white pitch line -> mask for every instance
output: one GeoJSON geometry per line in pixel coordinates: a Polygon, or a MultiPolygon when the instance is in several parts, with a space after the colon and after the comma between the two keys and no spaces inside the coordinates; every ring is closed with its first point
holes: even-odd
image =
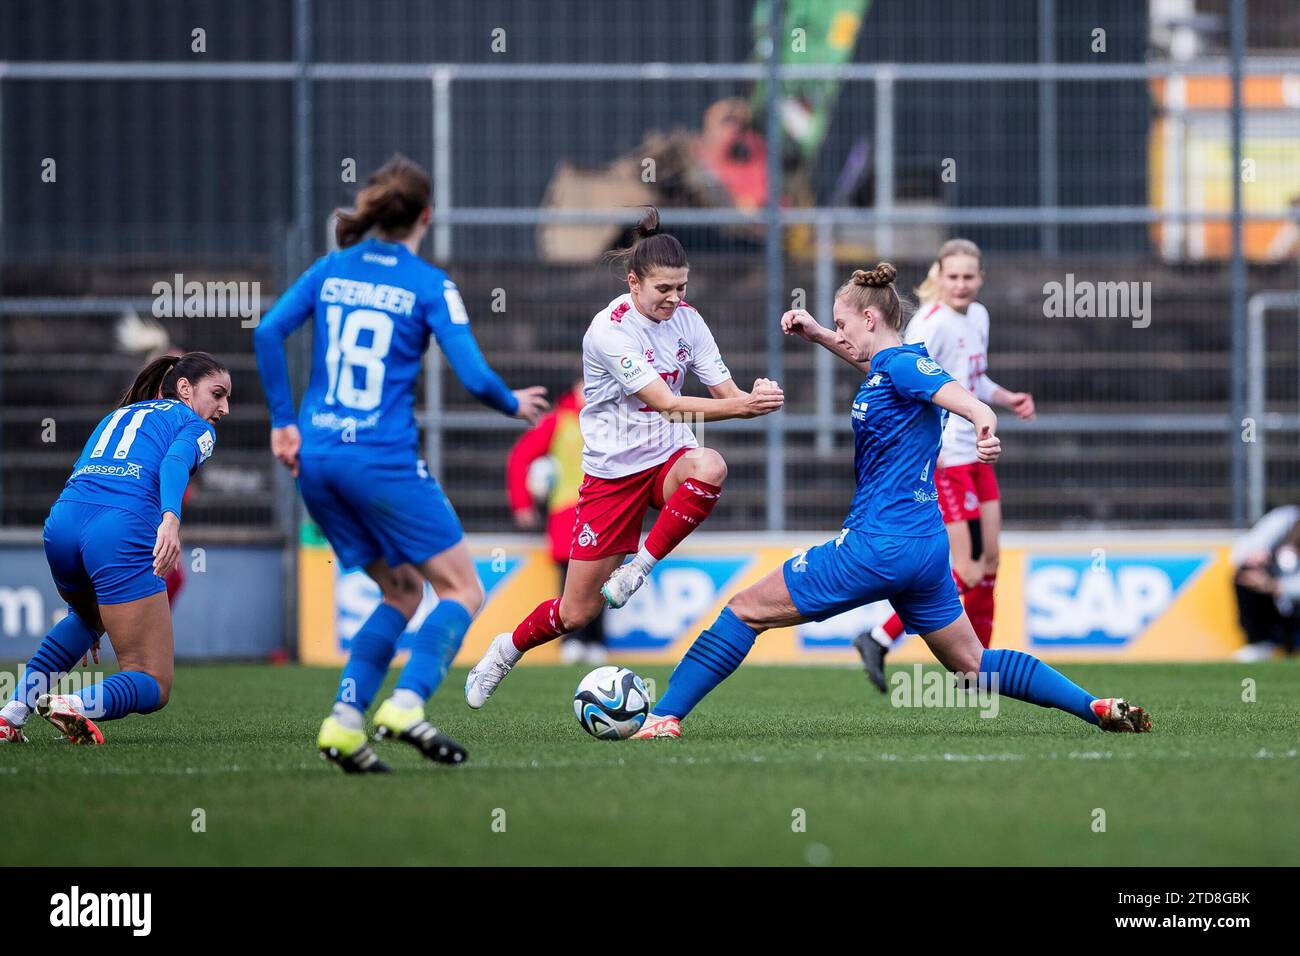
{"type": "MultiPolygon", "coordinates": [[[[1134,752],[1119,754],[1109,751],[1076,751],[1028,755],[1019,753],[867,754],[835,754],[829,758],[821,751],[811,756],[815,762],[859,764],[1042,762],[1059,762],[1111,760],[1184,761],[1197,758],[1247,760],[1295,759],[1300,753],[1296,748],[1274,752],[1262,748],[1252,753],[1206,755],[1188,752],[1149,754],[1134,752]]],[[[0,767],[0,772],[17,776],[27,773],[44,776],[65,773],[89,776],[188,776],[254,773],[268,775],[325,769],[320,764],[300,763],[270,768],[233,765],[210,767],[162,767],[149,769],[136,767],[90,766],[78,768],[22,767],[0,767]]],[[[575,760],[492,762],[469,762],[459,767],[436,771],[462,774],[470,771],[563,770],[601,770],[627,766],[627,761],[621,757],[616,760],[599,763],[575,760]]],[[[709,756],[671,755],[660,761],[667,766],[784,765],[803,765],[810,761],[805,757],[774,759],[765,755],[739,755],[721,758],[709,756]]]]}

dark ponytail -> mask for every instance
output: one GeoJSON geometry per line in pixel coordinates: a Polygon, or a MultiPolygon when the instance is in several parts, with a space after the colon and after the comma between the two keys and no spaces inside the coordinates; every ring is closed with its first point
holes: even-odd
{"type": "Polygon", "coordinates": [[[633,243],[629,248],[607,252],[603,258],[619,267],[624,276],[630,271],[643,281],[654,269],[667,269],[686,268],[688,264],[685,251],[680,242],[672,235],[662,232],[659,212],[655,206],[647,206],[633,233],[633,243]]]}
{"type": "Polygon", "coordinates": [[[210,354],[205,352],[189,352],[179,356],[162,356],[147,364],[122,396],[118,407],[161,398],[177,398],[177,381],[184,377],[194,386],[206,376],[229,372],[226,368],[210,354]]]}
{"type": "Polygon", "coordinates": [[[339,247],[345,248],[358,242],[374,227],[387,236],[399,239],[406,236],[424,211],[432,203],[432,186],[428,175],[421,166],[401,154],[396,154],[371,176],[366,187],[359,191],[354,210],[337,209],[335,235],[339,247]]]}

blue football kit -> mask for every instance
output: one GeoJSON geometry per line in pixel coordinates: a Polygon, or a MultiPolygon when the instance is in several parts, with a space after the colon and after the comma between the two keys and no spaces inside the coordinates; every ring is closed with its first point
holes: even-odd
{"type": "MultiPolygon", "coordinates": [[[[309,513],[321,529],[344,568],[369,566],[380,560],[389,565],[420,564],[460,543],[463,528],[448,498],[419,457],[419,435],[414,413],[414,391],[430,336],[434,337],[460,381],[479,401],[508,416],[518,412],[518,399],[486,362],[474,338],[460,293],[446,273],[415,256],[405,245],[372,238],[319,259],[274,305],[254,333],[254,346],[274,428],[296,423],[301,433],[299,488],[309,513]],[[310,319],[314,322],[310,379],[300,408],[295,416],[282,340],[310,319]]],[[[382,601],[351,638],[334,714],[355,721],[354,711],[365,711],[382,684],[408,620],[397,607],[382,601]]],[[[398,680],[396,697],[410,706],[429,697],[441,684],[471,622],[472,612],[456,601],[441,598],[410,640],[411,655],[398,680]]]]}
{"type": "Polygon", "coordinates": [[[173,511],[179,520],[183,495],[191,474],[212,454],[216,444],[214,427],[177,398],[137,402],[115,410],[98,424],[87,442],[45,524],[43,541],[54,580],[63,592],[83,592],[92,587],[100,604],[126,603],[165,590],[165,581],[153,574],[153,550],[163,511],[173,511]]]}
{"type": "Polygon", "coordinates": [[[434,336],[466,389],[502,414],[513,415],[519,406],[512,392],[488,366],[474,338],[457,288],[444,272],[413,255],[404,245],[371,239],[321,258],[291,286],[262,320],[253,339],[274,428],[297,423],[302,436],[300,488],[305,504],[345,567],[364,566],[382,557],[388,564],[419,563],[459,542],[464,533],[449,500],[418,458],[419,435],[414,413],[414,391],[430,335],[434,336]],[[282,339],[309,320],[313,320],[313,348],[310,378],[300,410],[295,415],[282,339]]]}
{"type": "Polygon", "coordinates": [[[930,402],[935,392],[952,380],[920,344],[886,348],[872,358],[868,375],[854,398],[851,412],[855,446],[856,491],[840,536],[787,561],[783,570],[786,586],[799,612],[809,620],[820,620],[871,602],[888,598],[912,633],[927,633],[949,625],[963,612],[951,572],[948,541],[937,503],[934,472],[947,412],[930,402]]]}

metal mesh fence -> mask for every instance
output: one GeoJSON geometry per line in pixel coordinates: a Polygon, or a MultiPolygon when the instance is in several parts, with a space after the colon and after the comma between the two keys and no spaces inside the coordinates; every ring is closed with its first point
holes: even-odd
{"type": "MultiPolygon", "coordinates": [[[[595,254],[627,238],[623,206],[654,200],[692,256],[691,290],[742,387],[771,370],[767,243],[773,232],[762,205],[766,108],[761,37],[767,5],[741,0],[657,3],[649,20],[628,5],[597,2],[244,2],[100,4],[69,2],[6,5],[0,37],[0,347],[0,524],[38,525],[87,432],[140,362],[118,350],[116,326],[125,311],[150,312],[153,284],[174,277],[260,282],[263,309],[306,261],[327,248],[327,218],[390,153],[404,151],[435,174],[439,220],[425,251],[459,281],[485,353],[510,384],[564,389],[578,368],[584,327],[620,287],[595,254]],[[58,443],[39,440],[47,418],[58,421],[58,443]]],[[[957,0],[821,4],[862,18],[836,80],[796,72],[829,59],[782,54],[791,71],[779,108],[785,125],[782,308],[801,300],[826,321],[830,291],[854,268],[887,256],[900,266],[900,289],[915,287],[943,239],[964,234],[985,248],[993,379],[1036,395],[1039,423],[1005,423],[1007,451],[999,470],[1009,525],[1224,523],[1234,514],[1232,458],[1242,425],[1233,419],[1230,100],[1225,53],[1227,3],[1188,3],[1180,21],[1143,4],[1010,0],[991,12],[957,0]],[[1049,289],[1136,283],[1147,314],[1050,316],[1049,289]]],[[[778,511],[789,529],[834,527],[853,489],[846,408],[857,382],[853,368],[788,341],[779,350],[789,403],[782,422],[708,426],[705,435],[730,461],[729,502],[710,526],[750,530],[769,524],[776,468],[785,480],[778,511]],[[774,461],[768,435],[779,426],[783,450],[774,461]]],[[[1247,293],[1297,288],[1300,163],[1294,141],[1294,61],[1281,55],[1300,28],[1286,4],[1251,4],[1245,132],[1247,293]]],[[[160,319],[175,343],[221,352],[235,371],[235,412],[223,428],[221,459],[204,468],[193,514],[198,523],[275,527],[286,504],[265,448],[267,422],[246,330],[237,319],[160,319]]],[[[428,439],[451,497],[471,530],[501,530],[507,522],[502,458],[519,429],[481,410],[444,370],[428,439]]],[[[1293,496],[1300,482],[1293,431],[1299,401],[1295,309],[1266,313],[1262,406],[1268,503],[1293,496]]],[[[787,3],[787,28],[816,13],[818,3],[787,3]]]]}

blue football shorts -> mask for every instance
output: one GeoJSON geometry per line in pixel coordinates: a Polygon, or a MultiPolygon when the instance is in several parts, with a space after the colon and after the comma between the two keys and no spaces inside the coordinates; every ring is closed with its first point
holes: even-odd
{"type": "Polygon", "coordinates": [[[927,634],[949,625],[964,612],[952,575],[948,537],[944,530],[925,537],[894,536],[844,528],[839,537],[789,559],[783,566],[783,578],[795,606],[807,620],[818,621],[875,601],[888,599],[910,633],[927,634]]]}

